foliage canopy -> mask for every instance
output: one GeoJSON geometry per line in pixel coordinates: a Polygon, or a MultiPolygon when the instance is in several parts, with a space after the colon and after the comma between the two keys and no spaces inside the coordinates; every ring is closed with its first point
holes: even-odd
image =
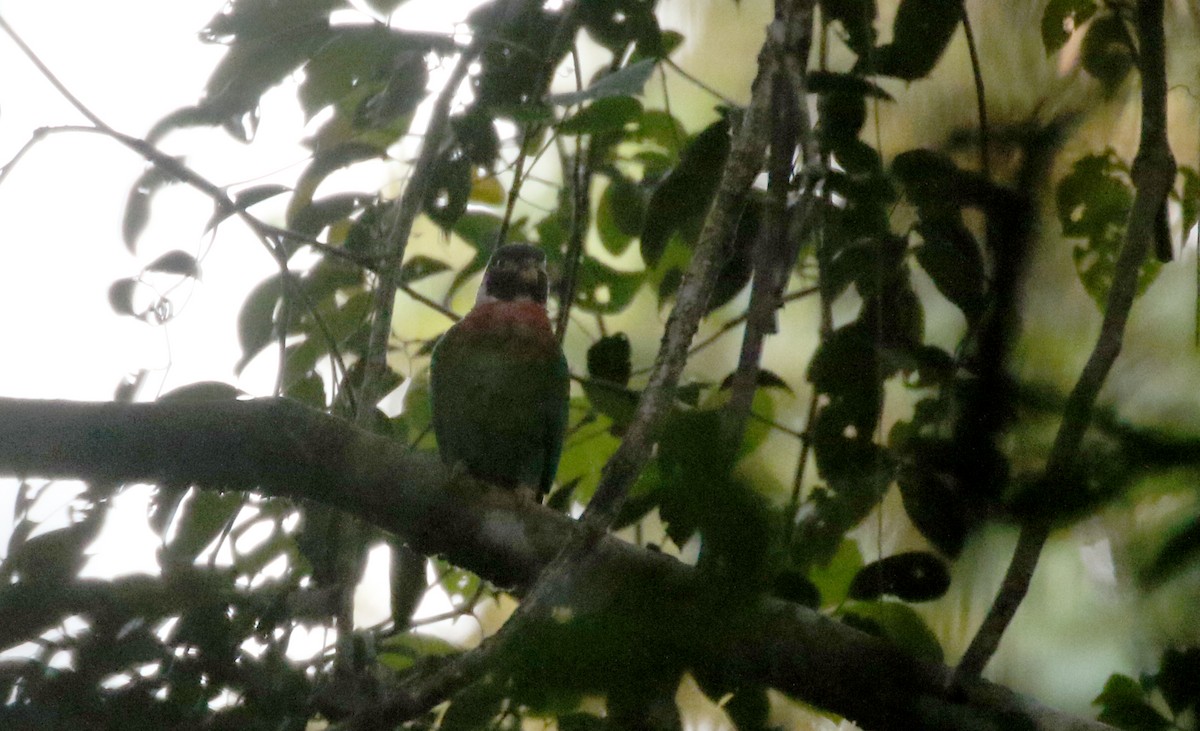
{"type": "MultiPolygon", "coordinates": [[[[1093,514],[1151,474],[1198,464],[1197,440],[1133,426],[1093,405],[1112,359],[1085,374],[1069,397],[1015,378],[1007,368],[1019,327],[1022,284],[1039,238],[1038,211],[1070,123],[1038,118],[1006,133],[1019,161],[1008,170],[992,164],[986,122],[970,156],[919,147],[884,157],[867,124],[933,72],[969,18],[958,0],[900,0],[890,26],[878,22],[874,0],[778,1],[748,105],[716,97],[708,124],[690,129],[654,91],[688,41],[664,25],[654,0],[482,3],[452,35],[415,32],[388,21],[404,0],[290,0],[232,0],[200,33],[202,41],[227,47],[196,105],[170,112],[140,141],[100,127],[149,160],[129,194],[122,236],[134,252],[163,188],[186,183],[213,199],[209,230],[246,224],[279,266],[246,297],[238,322],[241,371],[258,358],[278,360],[276,393],[423,454],[433,454],[425,372],[432,341],[411,336],[393,306],[451,321],[456,294],[470,289],[497,244],[524,240],[543,248],[552,267],[552,309],[578,385],[551,510],[569,514],[597,498],[601,525],[668,554],[693,545],[699,586],[685,610],[647,588],[557,583],[552,566],[539,581],[500,586],[500,572],[422,555],[419,535],[393,535],[353,512],[257,483],[211,484],[163,466],[148,521],[161,538],[159,577],[78,578],[85,553],[125,481],[97,466],[69,527],[42,533],[29,515],[45,488],[24,481],[15,498],[16,522],[0,572],[1,648],[34,647],[0,668],[9,727],[119,726],[305,729],[315,718],[362,728],[517,729],[528,718],[555,718],[558,729],[680,728],[675,694],[686,671],[740,730],[771,728],[769,683],[738,665],[702,667],[676,649],[694,639],[674,626],[691,621],[718,647],[724,626],[773,597],[820,612],[931,665],[948,660],[941,641],[914,606],[943,596],[963,546],[988,522],[1021,524],[1031,573],[1047,531],[1093,514]],[[311,158],[293,180],[224,188],[160,150],[179,129],[214,126],[247,143],[258,131],[262,95],[290,83],[309,123],[311,158]],[[423,630],[415,611],[426,591],[446,595],[461,618],[510,589],[549,614],[518,613],[509,637],[473,652],[423,630]],[[894,487],[926,549],[866,558],[853,536],[894,487]],[[353,597],[371,546],[392,546],[391,619],[378,627],[353,626],[353,597]],[[367,161],[410,162],[403,192],[338,187],[337,175],[367,161]],[[769,336],[812,350],[799,379],[760,366],[769,336]],[[1029,454],[1011,435],[1048,415],[1064,423],[1052,452],[1029,454]],[[338,627],[336,642],[307,660],[288,655],[292,636],[306,626],[338,627]],[[670,311],[662,353],[650,366],[646,319],[670,311]],[[928,332],[927,311],[954,308],[954,333],[928,332]],[[803,336],[777,329],[802,307],[816,313],[803,336]],[[716,342],[742,334],[743,346],[732,358],[709,357],[716,342]],[[439,231],[437,244],[410,236],[417,215],[439,231]],[[400,388],[405,406],[387,413],[376,404],[400,388]],[[399,713],[397,687],[423,701],[399,713]]],[[[1106,317],[1097,352],[1117,347],[1132,298],[1150,285],[1172,247],[1165,215],[1169,191],[1184,242],[1198,223],[1200,172],[1174,165],[1151,115],[1162,69],[1162,2],[1050,0],[1039,27],[1046,54],[1060,53],[1076,35],[1082,68],[1110,97],[1143,88],[1143,145],[1135,162],[1108,148],[1084,153],[1052,187],[1057,219],[1083,286],[1106,317]]],[[[1200,700],[1196,649],[1169,649],[1158,671],[1137,681],[1116,674],[1098,694],[1102,720],[1129,729],[1181,728],[1200,700]]],[[[200,279],[202,260],[174,250],[109,288],[114,312],[161,325],[172,318],[171,288],[150,288],[149,276],[200,279]]],[[[1191,521],[1146,565],[1145,582],[1167,582],[1195,565],[1200,535],[1191,521]]],[[[228,384],[199,383],[160,397],[165,407],[236,401],[244,395],[228,384]]],[[[967,688],[996,647],[984,632],[953,682],[967,688]]],[[[0,455],[5,472],[56,477],[63,469],[0,455]]],[[[823,709],[886,726],[864,699],[823,709]]],[[[1014,612],[1025,589],[1004,586],[1014,612]]],[[[136,386],[117,391],[117,402],[137,401],[136,386]]],[[[967,728],[949,714],[938,728],[967,728]]]]}

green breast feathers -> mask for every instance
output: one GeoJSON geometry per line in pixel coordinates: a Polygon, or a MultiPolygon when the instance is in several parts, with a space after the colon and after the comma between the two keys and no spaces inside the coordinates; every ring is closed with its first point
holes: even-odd
{"type": "Polygon", "coordinates": [[[531,246],[518,244],[501,247],[491,259],[475,306],[467,316],[444,334],[432,353],[431,388],[433,423],[440,455],[448,466],[465,468],[473,477],[510,489],[527,489],[541,497],[550,489],[557,467],[567,421],[569,395],[569,374],[566,360],[553,334],[545,307],[547,283],[542,252],[531,246]]]}

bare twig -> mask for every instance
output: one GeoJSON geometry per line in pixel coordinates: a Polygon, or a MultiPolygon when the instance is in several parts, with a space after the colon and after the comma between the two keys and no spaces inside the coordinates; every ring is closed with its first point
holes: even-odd
{"type": "Polygon", "coordinates": [[[417,291],[410,285],[406,283],[402,283],[398,285],[398,289],[409,295],[412,299],[429,308],[435,311],[454,322],[460,320],[461,316],[448,308],[433,300],[417,291]]]}
{"type": "MultiPolygon", "coordinates": [[[[749,314],[749,310],[723,323],[719,329],[690,348],[689,357],[709,347],[719,339],[747,321],[749,314]]],[[[783,303],[787,303],[808,297],[819,292],[819,288],[815,286],[810,286],[789,293],[782,298],[783,303]]],[[[638,372],[644,372],[649,369],[642,369],[638,372]]]]}
{"type": "Polygon", "coordinates": [[[771,123],[765,234],[755,242],[752,255],[754,264],[753,283],[739,362],[734,375],[723,427],[723,441],[732,446],[740,443],[757,384],[761,355],[766,334],[776,332],[775,313],[783,304],[783,292],[798,251],[800,239],[789,235],[788,204],[794,157],[802,126],[807,129],[810,122],[802,104],[806,96],[805,64],[808,58],[812,39],[812,8],[802,6],[793,11],[784,0],[776,0],[776,20],[769,33],[774,43],[778,69],[771,81],[771,123]],[[795,75],[783,70],[796,65],[800,67],[795,75]]]}
{"type": "Polygon", "coordinates": [[[966,6],[964,1],[961,10],[962,21],[968,46],[977,100],[979,124],[978,128],[981,172],[985,179],[991,179],[990,169],[989,131],[986,107],[986,100],[982,75],[982,70],[975,39],[966,6]]]}
{"type": "MultiPolygon", "coordinates": [[[[1128,221],[1124,245],[1118,258],[1099,337],[1070,396],[1044,472],[1044,481],[1049,487],[1061,482],[1076,461],[1083,436],[1091,421],[1093,405],[1121,348],[1125,328],[1136,293],[1140,269],[1155,235],[1156,216],[1171,189],[1176,168],[1166,136],[1165,42],[1163,32],[1163,0],[1138,0],[1138,24],[1142,80],[1142,125],[1140,145],[1131,173],[1136,190],[1128,221]]],[[[1050,522],[1038,516],[1022,528],[1014,555],[994,603],[954,673],[955,684],[977,677],[991,658],[1003,634],[1027,592],[1042,549],[1050,533],[1050,522]]]]}
{"type": "Polygon", "coordinates": [[[606,464],[600,484],[584,516],[591,525],[607,526],[623,504],[627,490],[648,460],[655,430],[668,411],[680,376],[687,360],[688,347],[704,313],[718,273],[728,254],[727,249],[751,183],[761,169],[767,141],[770,106],[770,70],[774,63],[774,53],[769,42],[759,54],[759,75],[756,80],[750,104],[736,132],[715,198],[707,216],[689,266],[678,291],[676,304],[671,313],[656,361],[632,422],[619,448],[606,464]]]}
{"type": "Polygon", "coordinates": [[[372,319],[362,383],[359,395],[358,417],[360,421],[369,417],[370,411],[384,394],[377,392],[382,375],[387,369],[386,358],[396,291],[400,283],[401,264],[415,220],[419,213],[435,167],[434,163],[448,131],[450,108],[459,87],[486,43],[482,36],[477,36],[462,53],[435,102],[418,157],[412,167],[412,173],[402,195],[391,208],[387,217],[383,247],[384,255],[392,263],[379,272],[372,303],[372,319]]]}
{"type": "MultiPolygon", "coordinates": [[[[582,260],[587,231],[590,223],[590,207],[592,168],[590,157],[591,146],[584,143],[584,132],[576,135],[575,153],[570,158],[571,224],[567,250],[564,256],[558,297],[559,303],[555,330],[558,341],[562,343],[566,334],[574,301],[579,267],[582,260]]],[[[583,83],[580,58],[576,47],[572,46],[572,52],[577,90],[582,89],[583,83]]],[[[614,65],[619,63],[620,57],[614,57],[614,65]]]]}

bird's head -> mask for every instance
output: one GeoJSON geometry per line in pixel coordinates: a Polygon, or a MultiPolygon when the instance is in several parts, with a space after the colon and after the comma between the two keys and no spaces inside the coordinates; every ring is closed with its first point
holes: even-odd
{"type": "Polygon", "coordinates": [[[530,244],[507,244],[496,250],[489,261],[476,301],[477,305],[491,302],[528,300],[542,305],[546,305],[548,294],[548,279],[545,253],[530,244]]]}

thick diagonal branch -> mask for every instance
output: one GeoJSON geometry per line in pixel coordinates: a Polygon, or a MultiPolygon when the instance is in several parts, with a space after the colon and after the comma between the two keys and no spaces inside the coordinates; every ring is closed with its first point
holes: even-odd
{"type": "MultiPolygon", "coordinates": [[[[389,530],[421,552],[441,554],[452,562],[517,591],[530,586],[582,528],[567,517],[467,480],[454,481],[435,456],[410,452],[403,446],[287,400],[120,404],[0,399],[0,474],[195,485],[205,489],[248,490],[319,501],[389,530]]],[[[663,555],[604,536],[556,595],[601,623],[612,608],[637,607],[641,617],[674,619],[629,624],[627,613],[616,621],[628,644],[670,653],[686,666],[715,668],[740,682],[771,686],[874,729],[962,728],[961,719],[973,719],[970,728],[1101,729],[1105,726],[1055,712],[989,683],[967,682],[960,697],[944,690],[950,669],[912,659],[892,646],[804,608],[769,599],[733,606],[717,601],[694,569],[663,555]]],[[[434,684],[456,668],[435,668],[423,678],[434,684]]],[[[0,624],[13,608],[0,603],[0,624]]]]}

